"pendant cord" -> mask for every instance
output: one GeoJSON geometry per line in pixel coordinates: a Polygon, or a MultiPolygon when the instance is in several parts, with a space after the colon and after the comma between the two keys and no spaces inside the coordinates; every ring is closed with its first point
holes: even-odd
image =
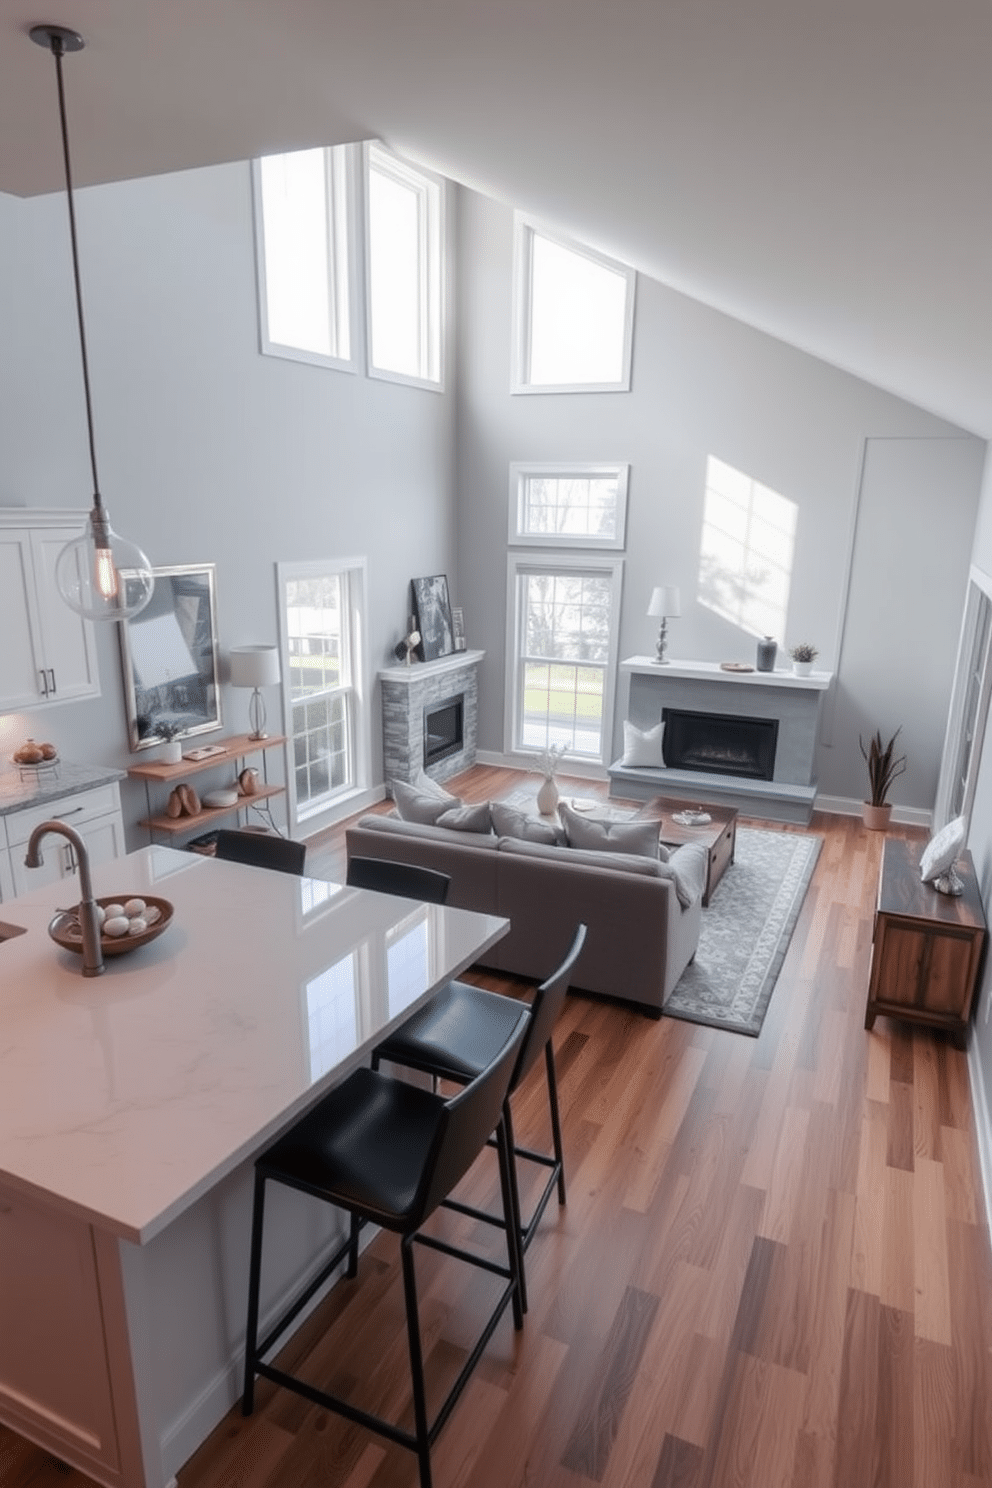
{"type": "Polygon", "coordinates": [[[64,49],[61,37],[53,34],[50,38],[51,51],[55,57],[70,232],[72,262],[75,289],[90,459],[94,491],[94,506],[101,509],[102,501],[99,488],[89,372],[77,240],[62,62],[64,49]]]}

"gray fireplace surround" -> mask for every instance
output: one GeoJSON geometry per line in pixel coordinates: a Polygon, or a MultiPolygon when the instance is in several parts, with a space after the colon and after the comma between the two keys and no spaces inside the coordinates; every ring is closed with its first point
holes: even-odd
{"type": "Polygon", "coordinates": [[[816,795],[815,757],[821,701],[833,678],[830,672],[815,672],[803,677],[783,669],[769,673],[725,671],[717,663],[676,661],[661,666],[646,656],[635,656],[621,662],[621,673],[628,681],[625,717],[643,730],[659,724],[666,707],[698,713],[777,721],[778,729],[772,780],[756,779],[730,774],[662,768],[626,767],[619,758],[609,768],[611,796],[644,799],[660,794],[694,803],[703,802],[736,807],[741,812],[774,820],[809,822],[816,795]]]}
{"type": "Polygon", "coordinates": [[[461,699],[462,738],[460,747],[430,767],[428,772],[433,780],[444,781],[474,764],[477,747],[478,709],[478,667],[485,653],[480,650],[465,650],[426,663],[399,664],[378,672],[382,703],[384,773],[388,791],[389,781],[397,779],[410,783],[424,767],[425,718],[436,706],[461,699]]]}

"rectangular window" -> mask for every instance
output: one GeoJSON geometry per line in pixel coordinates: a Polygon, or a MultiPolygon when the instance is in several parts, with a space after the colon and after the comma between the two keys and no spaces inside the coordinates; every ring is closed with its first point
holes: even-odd
{"type": "Polygon", "coordinates": [[[443,286],[443,180],[404,162],[374,142],[366,145],[367,300],[368,304],[369,375],[437,388],[442,384],[443,286]]]}
{"type": "Polygon", "coordinates": [[[707,465],[703,528],[701,541],[698,596],[700,603],[754,635],[781,636],[785,633],[798,507],[796,503],[710,455],[707,465]]]}
{"type": "Polygon", "coordinates": [[[508,608],[512,629],[508,651],[513,660],[508,685],[512,690],[507,712],[512,721],[510,749],[537,752],[552,744],[565,744],[568,755],[605,762],[617,649],[617,635],[623,560],[591,561],[573,565],[564,559],[537,565],[515,557],[510,563],[510,600],[508,608]]]}
{"type": "Polygon", "coordinates": [[[513,463],[510,468],[509,544],[533,546],[548,545],[607,549],[624,548],[629,465],[625,464],[528,465],[513,463]]]}
{"type": "Polygon", "coordinates": [[[364,565],[358,560],[352,564],[320,563],[279,565],[284,655],[288,661],[286,694],[289,717],[286,730],[291,739],[292,763],[290,786],[292,820],[296,823],[314,817],[342,796],[356,789],[365,770],[362,744],[367,732],[363,707],[361,637],[363,631],[364,565]]]}
{"type": "Polygon", "coordinates": [[[514,292],[514,350],[511,393],[542,393],[587,391],[630,391],[635,270],[540,227],[518,214],[515,221],[514,292]]]}
{"type": "Polygon", "coordinates": [[[266,156],[253,162],[261,344],[263,353],[354,371],[349,250],[354,197],[354,170],[349,146],[266,156]]]}

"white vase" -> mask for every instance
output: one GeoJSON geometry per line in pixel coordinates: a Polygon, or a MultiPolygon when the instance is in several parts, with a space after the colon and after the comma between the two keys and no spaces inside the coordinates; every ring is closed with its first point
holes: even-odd
{"type": "Polygon", "coordinates": [[[554,777],[548,776],[543,781],[538,790],[536,800],[539,812],[543,816],[551,816],[555,813],[559,799],[559,793],[554,777]]]}

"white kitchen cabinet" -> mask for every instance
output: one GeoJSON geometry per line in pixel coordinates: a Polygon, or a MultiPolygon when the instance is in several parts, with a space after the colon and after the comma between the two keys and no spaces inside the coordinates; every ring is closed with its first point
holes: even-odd
{"type": "Polygon", "coordinates": [[[75,829],[84,840],[92,866],[124,855],[126,849],[118,786],[116,781],[7,814],[3,819],[6,830],[7,866],[14,893],[19,895],[46,884],[72,877],[77,871],[76,856],[70,843],[58,834],[47,835],[41,846],[43,861],[38,869],[27,869],[24,860],[28,840],[35,826],[46,820],[58,820],[75,829]]]}
{"type": "Polygon", "coordinates": [[[0,508],[0,631],[5,641],[0,657],[0,712],[37,707],[100,694],[93,625],[69,609],[58,593],[53,570],[60,550],[82,533],[86,512],[0,508]]]}

